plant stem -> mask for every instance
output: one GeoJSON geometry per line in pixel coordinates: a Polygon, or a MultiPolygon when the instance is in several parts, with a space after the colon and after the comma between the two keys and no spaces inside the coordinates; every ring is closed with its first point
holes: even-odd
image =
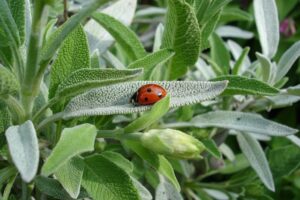
{"type": "Polygon", "coordinates": [[[35,1],[34,4],[34,11],[32,24],[32,28],[30,36],[28,51],[27,60],[25,71],[25,74],[22,85],[22,94],[21,92],[23,106],[26,114],[26,118],[29,119],[31,116],[33,107],[34,99],[37,95],[39,91],[39,86],[36,86],[34,80],[38,70],[38,65],[40,49],[41,45],[42,25],[43,17],[43,13],[45,5],[44,6],[44,1],[35,1]],[[35,88],[32,87],[35,86],[35,88]]]}
{"type": "Polygon", "coordinates": [[[34,122],[38,120],[41,116],[47,109],[55,104],[58,100],[59,99],[55,98],[52,99],[45,104],[42,108],[39,109],[37,113],[36,112],[32,119],[33,122],[34,120],[34,122]]]}
{"type": "Polygon", "coordinates": [[[97,138],[106,138],[120,140],[140,140],[142,134],[137,132],[138,133],[135,133],[123,134],[124,130],[122,129],[119,129],[115,130],[99,130],[97,134],[97,138]]]}
{"type": "Polygon", "coordinates": [[[68,18],[68,14],[67,3],[69,1],[65,0],[64,0],[64,19],[66,22],[68,18]]]}
{"type": "Polygon", "coordinates": [[[22,183],[22,200],[27,200],[27,194],[28,190],[27,185],[23,180],[22,183]]]}
{"type": "Polygon", "coordinates": [[[49,117],[48,117],[41,122],[37,127],[37,132],[42,131],[40,130],[49,124],[56,121],[63,119],[63,115],[64,113],[62,112],[58,112],[60,113],[57,113],[49,117]]]}

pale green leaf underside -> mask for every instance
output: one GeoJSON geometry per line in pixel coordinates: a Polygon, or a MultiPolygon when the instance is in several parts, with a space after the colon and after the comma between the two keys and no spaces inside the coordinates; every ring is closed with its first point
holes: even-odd
{"type": "Polygon", "coordinates": [[[39,160],[39,150],[38,141],[34,127],[32,121],[28,121],[23,124],[18,126],[12,126],[6,130],[6,133],[5,133],[9,148],[10,154],[15,165],[20,173],[22,178],[25,182],[29,182],[33,179],[37,172],[39,160]]]}
{"type": "Polygon", "coordinates": [[[183,200],[183,199],[180,194],[172,184],[162,176],[160,176],[160,182],[157,188],[156,189],[155,195],[155,199],[160,200],[171,200],[169,199],[176,200],[183,200]]]}
{"type": "Polygon", "coordinates": [[[124,50],[124,51],[132,61],[134,61],[145,56],[146,56],[146,52],[143,46],[135,33],[120,22],[114,18],[106,14],[102,13],[94,13],[93,15],[93,19],[99,23],[102,26],[111,34],[124,50]]]}
{"type": "Polygon", "coordinates": [[[143,85],[152,83],[160,85],[166,89],[171,99],[170,104],[170,108],[173,108],[197,103],[214,98],[224,91],[228,81],[213,82],[187,81],[182,82],[180,81],[158,81],[154,82],[146,81],[136,81],[134,82],[127,82],[95,89],[73,98],[67,106],[64,112],[64,118],[69,118],[83,116],[108,115],[141,112],[151,109],[151,106],[134,106],[130,101],[131,98],[136,91],[143,85]]]}
{"type": "Polygon", "coordinates": [[[94,143],[96,136],[96,130],[95,126],[88,124],[84,124],[71,128],[65,128],[62,132],[60,139],[50,155],[45,162],[42,168],[42,174],[47,176],[55,172],[71,158],[84,152],[92,151],[94,148],[94,143]]]}
{"type": "Polygon", "coordinates": [[[190,123],[190,125],[200,128],[211,127],[217,127],[237,130],[241,131],[254,133],[273,136],[285,136],[294,134],[298,132],[298,130],[294,129],[278,123],[268,120],[257,114],[239,112],[227,111],[215,111],[196,116],[190,123]]]}
{"type": "Polygon", "coordinates": [[[59,168],[55,174],[56,177],[61,184],[71,197],[76,199],[78,196],[80,192],[81,182],[83,174],[84,168],[84,163],[82,159],[78,156],[75,156],[69,160],[59,168]]]}
{"type": "Polygon", "coordinates": [[[70,33],[70,34],[63,43],[59,51],[57,58],[54,63],[51,69],[51,79],[49,91],[49,98],[55,96],[56,91],[60,83],[65,81],[69,76],[73,72],[79,69],[86,68],[90,68],[90,63],[89,50],[86,36],[84,31],[82,27],[78,26],[74,31],[70,33]]]}
{"type": "Polygon", "coordinates": [[[276,190],[275,189],[273,178],[269,165],[263,150],[257,140],[256,140],[250,135],[246,133],[240,133],[237,135],[237,139],[240,147],[242,151],[248,160],[253,169],[254,169],[266,187],[272,191],[276,190]]]}
{"type": "Polygon", "coordinates": [[[71,74],[58,88],[57,95],[61,97],[72,96],[82,93],[88,90],[102,86],[130,80],[133,80],[142,74],[143,70],[141,69],[127,70],[105,69],[79,69],[71,74]]]}
{"type": "Polygon", "coordinates": [[[134,186],[133,182],[127,173],[119,167],[109,160],[104,157],[100,155],[95,155],[85,159],[85,167],[84,174],[82,182],[82,185],[91,196],[94,199],[99,199],[129,200],[140,200],[137,189],[134,186]]]}

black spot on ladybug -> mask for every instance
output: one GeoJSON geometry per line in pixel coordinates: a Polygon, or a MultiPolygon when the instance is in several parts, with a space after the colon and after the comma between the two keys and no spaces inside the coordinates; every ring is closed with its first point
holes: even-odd
{"type": "Polygon", "coordinates": [[[143,100],[148,101],[148,98],[147,97],[143,100]]]}
{"type": "Polygon", "coordinates": [[[152,91],[151,88],[147,88],[147,92],[150,93],[152,91]]]}

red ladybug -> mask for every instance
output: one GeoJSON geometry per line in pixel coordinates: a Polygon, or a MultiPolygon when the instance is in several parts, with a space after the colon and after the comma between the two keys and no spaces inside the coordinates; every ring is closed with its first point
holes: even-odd
{"type": "Polygon", "coordinates": [[[136,93],[132,96],[131,101],[134,105],[151,105],[155,103],[160,100],[167,95],[167,91],[162,87],[160,85],[154,84],[148,84],[141,86],[136,93]]]}

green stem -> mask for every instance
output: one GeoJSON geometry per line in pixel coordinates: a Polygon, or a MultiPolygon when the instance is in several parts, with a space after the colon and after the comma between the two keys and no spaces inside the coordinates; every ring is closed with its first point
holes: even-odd
{"type": "Polygon", "coordinates": [[[27,196],[28,190],[27,185],[23,180],[22,183],[22,200],[27,200],[27,198],[28,194],[27,196]]]}
{"type": "Polygon", "coordinates": [[[37,127],[37,132],[41,131],[41,129],[53,122],[63,119],[63,114],[65,113],[61,112],[59,113],[57,113],[49,117],[48,117],[41,122],[37,127]]]}
{"type": "Polygon", "coordinates": [[[44,6],[44,1],[35,1],[34,7],[34,11],[32,24],[32,28],[30,36],[28,51],[27,60],[25,71],[25,75],[23,80],[22,89],[22,101],[26,114],[26,118],[30,118],[31,116],[33,107],[34,99],[37,95],[39,91],[39,85],[37,86],[35,82],[34,83],[35,77],[38,71],[38,66],[39,56],[41,45],[42,27],[44,6]]]}
{"type": "Polygon", "coordinates": [[[97,138],[105,138],[119,140],[138,140],[138,142],[141,138],[142,134],[137,132],[138,133],[134,133],[124,134],[124,130],[122,129],[119,129],[115,130],[99,130],[97,134],[97,138]]]}
{"type": "Polygon", "coordinates": [[[7,95],[9,96],[5,96],[7,97],[2,99],[6,104],[11,112],[14,116],[14,119],[18,119],[17,122],[21,123],[25,121],[25,112],[19,101],[12,96],[11,95],[7,95]]]}
{"type": "Polygon", "coordinates": [[[36,122],[37,122],[39,118],[40,118],[43,113],[44,115],[44,113],[47,109],[55,104],[58,100],[57,98],[54,98],[49,101],[44,106],[38,110],[33,117],[33,121],[36,122]]]}

